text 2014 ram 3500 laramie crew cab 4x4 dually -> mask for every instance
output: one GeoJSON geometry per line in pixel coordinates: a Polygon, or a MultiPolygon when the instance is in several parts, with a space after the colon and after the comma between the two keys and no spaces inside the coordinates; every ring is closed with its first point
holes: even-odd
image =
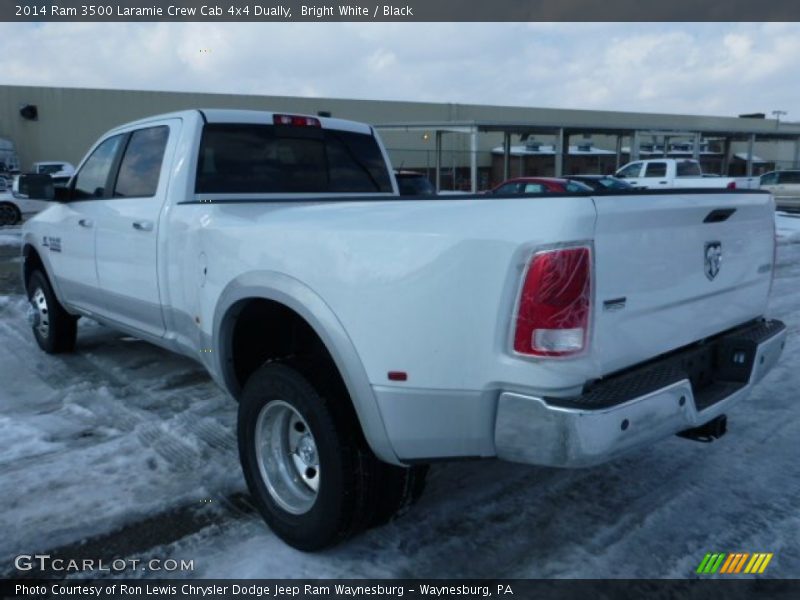
{"type": "Polygon", "coordinates": [[[563,467],[598,464],[632,448],[679,432],[692,437],[720,435],[725,412],[774,366],[784,345],[785,325],[764,318],[774,270],[774,206],[769,193],[700,191],[521,196],[399,197],[385,150],[370,126],[342,120],[247,111],[194,110],[145,119],[110,131],[93,147],[54,206],[27,222],[24,232],[24,272],[35,339],[47,353],[73,350],[80,315],[201,361],[218,384],[239,400],[238,433],[241,463],[252,497],[270,527],[287,542],[306,551],[323,547],[388,519],[420,494],[427,464],[433,460],[484,457],[563,467]]]}

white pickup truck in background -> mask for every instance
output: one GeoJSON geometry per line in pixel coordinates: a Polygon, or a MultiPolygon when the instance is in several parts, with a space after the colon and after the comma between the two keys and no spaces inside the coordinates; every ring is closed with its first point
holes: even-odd
{"type": "Polygon", "coordinates": [[[421,493],[427,463],[437,460],[493,457],[533,464],[566,467],[593,465],[676,433],[707,440],[725,433],[725,414],[776,364],[785,343],[785,325],[764,318],[775,269],[774,206],[770,193],[715,190],[640,195],[634,192],[562,195],[399,196],[385,150],[371,126],[330,118],[217,109],[185,111],[142,120],[110,130],[93,146],[66,188],[47,188],[57,203],[24,224],[23,269],[33,334],[42,349],[51,353],[73,351],[81,315],[197,360],[238,403],[238,434],[241,465],[255,504],[271,528],[288,543],[305,551],[323,548],[387,520],[421,493]]]}
{"type": "Polygon", "coordinates": [[[646,189],[699,188],[755,189],[759,187],[759,177],[741,178],[724,177],[703,174],[701,167],[698,161],[691,159],[680,159],[660,158],[635,161],[625,165],[615,172],[616,177],[624,179],[634,187],[646,189]]]}

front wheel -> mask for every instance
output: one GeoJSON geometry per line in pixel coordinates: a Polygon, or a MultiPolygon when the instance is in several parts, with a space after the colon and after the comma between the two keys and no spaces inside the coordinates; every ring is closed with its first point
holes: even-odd
{"type": "Polygon", "coordinates": [[[15,225],[21,221],[21,214],[19,208],[15,205],[9,202],[0,202],[0,226],[15,225]]]}
{"type": "Polygon", "coordinates": [[[30,305],[28,315],[35,339],[42,350],[51,354],[70,352],[74,349],[77,335],[77,318],[69,314],[58,301],[46,276],[38,270],[32,273],[29,279],[27,288],[30,305]]]}
{"type": "Polygon", "coordinates": [[[238,414],[238,435],[240,458],[249,490],[259,511],[272,530],[288,544],[301,550],[312,551],[331,546],[368,527],[382,523],[421,491],[421,484],[398,486],[398,473],[421,473],[417,470],[404,469],[386,464],[377,459],[367,445],[346,399],[316,388],[298,371],[281,363],[270,363],[257,370],[249,379],[243,391],[238,414]]]}

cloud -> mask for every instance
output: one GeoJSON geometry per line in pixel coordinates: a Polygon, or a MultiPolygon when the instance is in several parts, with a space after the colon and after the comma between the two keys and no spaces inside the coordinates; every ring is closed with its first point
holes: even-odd
{"type": "Polygon", "coordinates": [[[2,24],[3,83],[10,84],[339,97],[725,115],[780,109],[789,111],[789,119],[800,118],[797,89],[800,30],[799,24],[561,23],[294,23],[220,24],[198,23],[50,23],[41,25],[2,24]]]}

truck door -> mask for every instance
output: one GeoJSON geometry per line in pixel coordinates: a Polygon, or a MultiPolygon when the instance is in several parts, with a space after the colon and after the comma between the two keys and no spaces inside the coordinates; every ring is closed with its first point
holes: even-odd
{"type": "Polygon", "coordinates": [[[648,161],[645,166],[644,172],[639,180],[639,185],[648,189],[662,189],[671,187],[668,175],[668,166],[667,162],[657,161],[648,161]]]}
{"type": "Polygon", "coordinates": [[[143,126],[127,132],[123,152],[114,178],[111,197],[104,202],[105,210],[97,219],[96,260],[100,294],[104,299],[103,314],[114,321],[153,336],[163,336],[164,328],[158,279],[159,216],[166,197],[169,180],[166,165],[170,165],[181,123],[177,118],[143,126]]]}
{"type": "Polygon", "coordinates": [[[95,262],[95,237],[98,218],[103,209],[104,200],[110,192],[109,182],[124,139],[124,135],[115,135],[101,142],[84,162],[70,185],[69,200],[56,206],[51,212],[50,227],[41,246],[47,249],[55,278],[65,302],[71,306],[95,313],[98,303],[97,293],[98,284],[95,262]]]}
{"type": "Polygon", "coordinates": [[[642,172],[643,162],[633,162],[621,168],[615,173],[616,177],[624,179],[634,187],[639,187],[639,178],[642,172]]]}

